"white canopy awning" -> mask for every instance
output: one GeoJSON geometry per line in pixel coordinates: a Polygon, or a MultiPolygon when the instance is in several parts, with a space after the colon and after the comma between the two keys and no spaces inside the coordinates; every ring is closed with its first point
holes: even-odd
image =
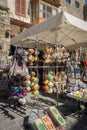
{"type": "Polygon", "coordinates": [[[87,22],[80,19],[74,16],[73,16],[66,12],[64,12],[64,15],[67,20],[71,25],[76,26],[76,27],[85,31],[87,31],[87,22]]]}
{"type": "Polygon", "coordinates": [[[62,13],[60,13],[55,16],[50,18],[44,22],[43,22],[32,27],[23,32],[17,36],[11,39],[11,44],[14,45],[18,45],[22,44],[23,46],[27,46],[27,47],[31,46],[32,47],[31,43],[34,43],[34,40],[43,41],[49,43],[61,42],[65,47],[71,48],[75,47],[75,48],[81,45],[82,46],[87,46],[87,22],[86,22],[75,17],[71,15],[66,12],[62,13]]]}
{"type": "Polygon", "coordinates": [[[62,22],[62,12],[56,15],[57,16],[52,17],[45,21],[35,25],[24,31],[15,37],[14,36],[11,40],[11,44],[15,45],[20,43],[25,40],[30,38],[31,36],[35,36],[35,40],[37,37],[36,35],[42,32],[44,33],[45,32],[46,34],[46,31],[50,30],[56,27],[57,26],[59,26],[62,22]]]}

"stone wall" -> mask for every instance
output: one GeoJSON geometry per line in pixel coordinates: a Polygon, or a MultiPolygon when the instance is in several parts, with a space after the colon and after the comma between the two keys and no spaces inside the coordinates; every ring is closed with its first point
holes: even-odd
{"type": "Polygon", "coordinates": [[[7,5],[5,1],[6,0],[0,0],[0,59],[2,57],[6,57],[8,54],[9,53],[10,41],[9,33],[10,29],[10,18],[9,9],[6,7],[7,5]]]}
{"type": "Polygon", "coordinates": [[[5,7],[7,7],[7,0],[0,0],[0,6],[5,7]]]}
{"type": "Polygon", "coordinates": [[[83,9],[85,2],[84,4],[84,0],[77,0],[77,2],[79,2],[79,8],[76,8],[75,6],[75,2],[76,0],[71,0],[71,3],[70,4],[64,0],[60,0],[62,1],[63,10],[64,10],[73,15],[79,18],[83,19],[83,9]]]}
{"type": "Polygon", "coordinates": [[[83,10],[83,12],[84,18],[83,18],[86,22],[87,20],[87,4],[85,4],[83,10]]]}

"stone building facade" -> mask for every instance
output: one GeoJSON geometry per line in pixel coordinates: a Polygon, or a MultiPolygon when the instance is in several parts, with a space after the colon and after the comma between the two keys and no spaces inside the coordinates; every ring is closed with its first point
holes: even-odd
{"type": "Polygon", "coordinates": [[[10,9],[10,21],[11,31],[12,29],[11,33],[11,37],[13,37],[17,35],[24,30],[32,26],[30,18],[30,0],[7,0],[7,4],[9,9],[10,9]]]}
{"type": "Polygon", "coordinates": [[[4,59],[3,58],[5,59],[9,53],[10,43],[10,34],[9,36],[10,30],[10,17],[9,10],[7,6],[7,0],[0,0],[0,59],[4,59]]]}
{"type": "Polygon", "coordinates": [[[59,11],[58,8],[60,5],[60,0],[54,0],[56,1],[52,0],[7,0],[7,4],[9,9],[10,9],[10,23],[12,31],[11,32],[11,38],[17,35],[28,28],[34,25],[35,24],[37,24],[47,19],[48,18],[44,18],[44,16],[47,16],[48,17],[53,15],[59,11]],[[47,8],[48,6],[48,10],[47,12],[47,8]],[[45,11],[44,9],[45,7],[45,11]]]}
{"type": "Polygon", "coordinates": [[[87,0],[61,0],[62,5],[64,10],[73,15],[77,17],[86,21],[87,21],[87,17],[86,19],[87,15],[87,0]]]}

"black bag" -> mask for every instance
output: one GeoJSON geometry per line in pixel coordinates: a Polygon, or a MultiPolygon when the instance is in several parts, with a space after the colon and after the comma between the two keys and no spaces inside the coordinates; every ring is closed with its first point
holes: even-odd
{"type": "Polygon", "coordinates": [[[35,110],[31,112],[29,116],[25,117],[24,122],[24,126],[25,128],[29,128],[31,130],[37,130],[37,129],[34,123],[35,119],[39,118],[36,108],[35,110]]]}

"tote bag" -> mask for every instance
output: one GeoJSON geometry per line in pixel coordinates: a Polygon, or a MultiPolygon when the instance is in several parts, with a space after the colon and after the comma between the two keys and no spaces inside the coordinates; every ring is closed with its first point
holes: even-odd
{"type": "Polygon", "coordinates": [[[24,61],[23,64],[20,66],[19,66],[17,61],[15,60],[13,64],[10,68],[10,75],[13,76],[19,75],[24,76],[28,75],[28,69],[24,61]]]}

